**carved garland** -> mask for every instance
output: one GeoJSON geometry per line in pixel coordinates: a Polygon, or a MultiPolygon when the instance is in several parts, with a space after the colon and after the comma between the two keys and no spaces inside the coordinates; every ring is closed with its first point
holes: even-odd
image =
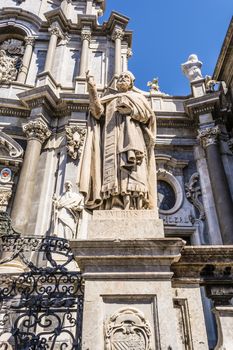
{"type": "Polygon", "coordinates": [[[67,142],[67,151],[70,157],[75,160],[78,159],[80,159],[81,156],[84,143],[86,134],[86,129],[82,127],[76,126],[66,126],[65,128],[66,132],[67,142]]]}
{"type": "Polygon", "coordinates": [[[108,321],[105,325],[105,350],[125,349],[146,350],[152,350],[152,340],[151,329],[149,324],[142,313],[138,310],[133,308],[123,308],[110,317],[108,321]]]}

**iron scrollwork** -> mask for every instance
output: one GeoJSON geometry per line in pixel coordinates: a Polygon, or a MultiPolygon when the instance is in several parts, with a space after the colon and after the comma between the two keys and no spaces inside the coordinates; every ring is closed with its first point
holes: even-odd
{"type": "Polygon", "coordinates": [[[84,283],[80,272],[76,271],[70,271],[71,267],[70,265],[74,263],[74,258],[67,240],[55,237],[20,237],[16,235],[1,236],[2,259],[0,265],[3,266],[10,260],[3,257],[12,253],[11,258],[20,260],[25,268],[25,272],[18,274],[0,275],[0,301],[1,305],[0,318],[0,349],[7,350],[15,349],[20,350],[53,350],[57,349],[64,350],[81,350],[81,344],[82,318],[84,291],[84,283]]]}

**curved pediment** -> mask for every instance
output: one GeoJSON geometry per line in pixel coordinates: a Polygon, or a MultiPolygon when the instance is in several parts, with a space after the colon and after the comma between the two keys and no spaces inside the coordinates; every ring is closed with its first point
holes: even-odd
{"type": "Polygon", "coordinates": [[[0,159],[3,158],[17,159],[23,157],[23,148],[12,138],[8,135],[1,131],[0,132],[0,159]]]}

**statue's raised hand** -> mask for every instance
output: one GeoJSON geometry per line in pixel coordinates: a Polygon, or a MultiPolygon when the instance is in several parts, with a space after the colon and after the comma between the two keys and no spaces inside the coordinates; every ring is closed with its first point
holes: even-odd
{"type": "Polygon", "coordinates": [[[94,77],[89,74],[89,69],[86,73],[86,79],[87,83],[90,88],[94,88],[96,87],[96,83],[95,82],[94,77]]]}

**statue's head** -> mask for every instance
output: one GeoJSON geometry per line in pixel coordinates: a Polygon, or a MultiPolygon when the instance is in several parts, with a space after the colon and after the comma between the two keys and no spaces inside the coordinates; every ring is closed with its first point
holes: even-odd
{"type": "Polygon", "coordinates": [[[71,182],[72,181],[66,181],[64,185],[66,193],[67,191],[71,191],[73,186],[71,182]]]}
{"type": "Polygon", "coordinates": [[[116,86],[119,92],[125,92],[132,89],[134,85],[135,78],[133,74],[129,71],[125,71],[127,72],[122,72],[117,80],[117,82],[116,86]]]}

